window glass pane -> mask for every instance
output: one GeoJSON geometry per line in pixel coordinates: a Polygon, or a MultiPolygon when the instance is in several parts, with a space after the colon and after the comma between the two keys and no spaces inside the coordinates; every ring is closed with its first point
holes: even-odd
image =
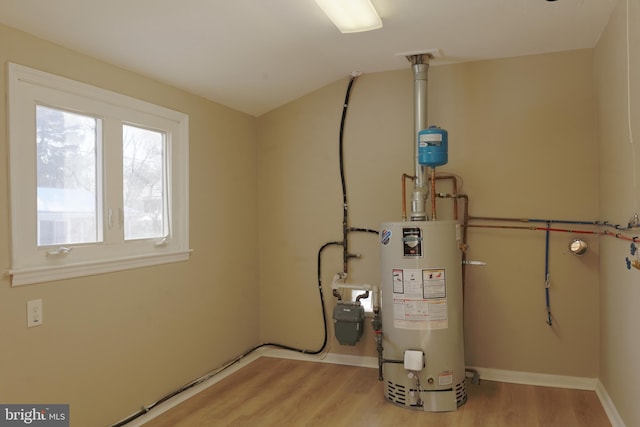
{"type": "Polygon", "coordinates": [[[98,210],[96,176],[98,130],[98,118],[37,105],[36,110],[37,178],[37,219],[38,229],[37,238],[38,246],[97,242],[99,238],[99,230],[97,226],[97,214],[98,210]]]}
{"type": "Polygon", "coordinates": [[[123,180],[124,234],[125,240],[166,237],[167,233],[166,216],[165,159],[165,133],[146,129],[124,124],[123,129],[123,180]]]}

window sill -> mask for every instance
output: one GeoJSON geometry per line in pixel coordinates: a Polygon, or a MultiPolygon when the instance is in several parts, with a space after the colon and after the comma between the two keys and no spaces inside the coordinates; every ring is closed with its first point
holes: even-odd
{"type": "Polygon", "coordinates": [[[177,262],[187,261],[192,250],[186,250],[167,253],[121,258],[91,262],[86,262],[61,266],[48,267],[28,268],[7,271],[12,287],[41,283],[59,280],[89,276],[132,269],[177,262]]]}

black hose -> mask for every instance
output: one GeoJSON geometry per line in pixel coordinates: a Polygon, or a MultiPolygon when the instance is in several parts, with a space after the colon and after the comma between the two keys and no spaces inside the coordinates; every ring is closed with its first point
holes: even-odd
{"type": "Polygon", "coordinates": [[[344,169],[344,131],[349,100],[353,85],[357,78],[356,76],[352,76],[349,81],[343,105],[339,134],[339,164],[341,184],[342,188],[343,204],[343,270],[346,274],[348,271],[348,260],[350,257],[348,249],[348,234],[349,230],[348,223],[348,207],[346,183],[344,169]]]}
{"type": "Polygon", "coordinates": [[[321,269],[321,261],[322,253],[327,247],[335,245],[336,246],[342,246],[341,242],[336,241],[334,242],[327,242],[319,249],[317,257],[317,277],[318,287],[321,305],[324,329],[324,337],[323,342],[320,348],[316,350],[312,350],[300,349],[277,343],[267,343],[257,346],[248,353],[264,346],[272,346],[305,354],[309,354],[313,355],[321,353],[325,348],[328,341],[328,327],[325,310],[325,304],[322,286],[321,269]]]}
{"type": "Polygon", "coordinates": [[[370,233],[378,235],[379,233],[379,231],[373,229],[363,228],[359,228],[349,227],[347,231],[350,232],[363,232],[370,233]]]}

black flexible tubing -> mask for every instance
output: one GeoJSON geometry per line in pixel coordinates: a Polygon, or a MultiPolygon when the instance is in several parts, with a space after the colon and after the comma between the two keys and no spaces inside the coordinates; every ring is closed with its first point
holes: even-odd
{"type": "Polygon", "coordinates": [[[248,354],[256,350],[261,347],[267,346],[271,346],[306,354],[314,355],[319,354],[325,349],[328,341],[328,326],[326,317],[324,296],[322,287],[323,287],[321,275],[321,265],[322,253],[328,246],[342,246],[342,242],[336,241],[332,242],[328,242],[322,245],[318,252],[317,259],[317,280],[322,312],[323,323],[324,327],[324,335],[323,342],[320,348],[316,350],[311,350],[301,349],[277,343],[264,343],[254,348],[245,354],[248,354]]]}
{"type": "Polygon", "coordinates": [[[343,201],[343,270],[346,274],[348,271],[348,260],[350,256],[348,249],[348,235],[349,231],[348,222],[348,208],[346,184],[344,169],[344,132],[349,100],[351,94],[352,88],[358,76],[351,76],[347,88],[343,105],[339,134],[339,164],[343,201]]]}
{"type": "Polygon", "coordinates": [[[365,228],[362,228],[350,227],[346,230],[349,232],[361,232],[370,233],[378,235],[379,233],[379,231],[377,230],[365,228]]]}

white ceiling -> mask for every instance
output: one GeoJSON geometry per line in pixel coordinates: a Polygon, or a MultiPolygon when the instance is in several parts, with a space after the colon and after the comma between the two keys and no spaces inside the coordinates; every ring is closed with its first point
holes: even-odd
{"type": "Polygon", "coordinates": [[[594,47],[618,0],[401,0],[371,0],[383,19],[384,28],[366,33],[341,34],[312,0],[0,0],[0,22],[72,49],[175,86],[244,112],[257,116],[347,75],[352,71],[375,72],[409,68],[408,61],[398,53],[439,49],[442,57],[431,64],[490,59],[594,47]]]}

